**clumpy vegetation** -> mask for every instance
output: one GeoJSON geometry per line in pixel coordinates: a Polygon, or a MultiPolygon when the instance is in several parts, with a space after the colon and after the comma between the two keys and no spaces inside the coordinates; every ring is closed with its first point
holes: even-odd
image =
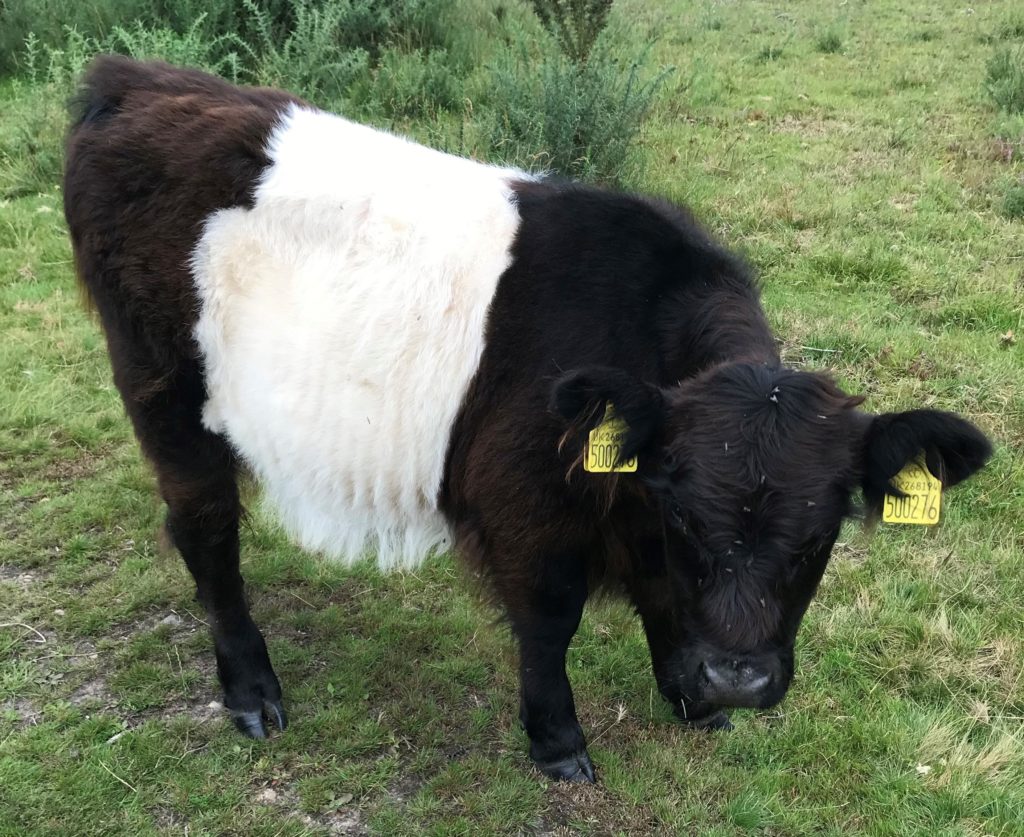
{"type": "Polygon", "coordinates": [[[1009,113],[1024,114],[1024,44],[1016,47],[1002,47],[991,58],[987,67],[986,87],[993,101],[1001,108],[1009,113]]]}
{"type": "Polygon", "coordinates": [[[1007,218],[1024,220],[1024,182],[1015,183],[1008,187],[1004,198],[1003,207],[1003,213],[1007,218]]]}
{"type": "MultiPolygon", "coordinates": [[[[92,0],[7,0],[0,8],[0,717],[0,835],[655,833],[744,834],[1019,835],[1024,817],[1024,350],[1023,123],[1016,102],[1024,28],[1007,2],[941,9],[923,0],[842,5],[810,0],[779,4],[616,0],[584,53],[524,3],[367,0],[92,0]],[[461,153],[615,182],[690,204],[760,267],[768,310],[790,364],[830,368],[876,410],[932,405],[965,412],[994,436],[999,448],[989,470],[947,498],[942,528],[845,530],[798,644],[799,675],[784,705],[767,713],[737,712],[735,733],[710,736],[677,728],[656,695],[639,626],[623,607],[599,603],[590,608],[568,663],[602,785],[583,789],[550,785],[531,770],[516,720],[515,648],[450,560],[437,560],[415,574],[382,578],[367,567],[346,571],[303,557],[257,515],[243,534],[244,566],[256,618],[266,631],[294,722],[288,733],[261,744],[238,739],[218,706],[211,648],[184,566],[158,544],[161,511],[111,383],[102,337],[78,304],[58,191],[64,101],[76,70],[101,48],[201,65],[238,80],[285,85],[331,108],[461,153]]],[[[600,9],[601,3],[550,3],[549,7],[600,9]]]]}
{"type": "Polygon", "coordinates": [[[842,36],[836,29],[830,28],[820,33],[816,40],[816,46],[819,51],[825,53],[837,53],[841,51],[843,44],[842,36]]]}

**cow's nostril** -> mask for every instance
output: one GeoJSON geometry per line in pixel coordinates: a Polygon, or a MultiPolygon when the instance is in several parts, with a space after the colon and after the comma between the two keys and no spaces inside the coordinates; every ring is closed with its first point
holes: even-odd
{"type": "Polygon", "coordinates": [[[733,691],[736,685],[735,670],[728,674],[724,672],[719,668],[704,662],[701,667],[703,676],[714,691],[719,692],[733,691]]]}
{"type": "Polygon", "coordinates": [[[764,673],[756,674],[751,671],[751,677],[741,679],[740,684],[743,689],[751,693],[758,693],[768,688],[772,681],[772,677],[770,673],[764,673]]]}

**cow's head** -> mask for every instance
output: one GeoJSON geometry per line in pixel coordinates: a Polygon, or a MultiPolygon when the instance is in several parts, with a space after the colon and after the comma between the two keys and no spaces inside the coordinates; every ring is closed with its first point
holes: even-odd
{"type": "Polygon", "coordinates": [[[638,475],[652,498],[652,513],[661,517],[672,606],[673,650],[658,677],[664,694],[693,719],[711,716],[718,707],[769,707],[782,699],[793,677],[793,640],[822,575],[844,518],[850,514],[854,495],[862,491],[869,515],[877,514],[892,477],[922,452],[945,488],[957,484],[982,467],[992,451],[989,442],[975,426],[951,413],[929,410],[873,415],[857,409],[863,399],[846,395],[825,375],[756,363],[727,363],[665,390],[651,386],[619,370],[594,367],[568,373],[554,385],[552,408],[573,423],[593,426],[604,402],[610,401],[629,427],[623,456],[639,456],[638,475]]]}

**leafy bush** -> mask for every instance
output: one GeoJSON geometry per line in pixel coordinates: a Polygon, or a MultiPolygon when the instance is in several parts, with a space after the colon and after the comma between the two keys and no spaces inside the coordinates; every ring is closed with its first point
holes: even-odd
{"type": "Polygon", "coordinates": [[[346,99],[370,115],[397,118],[424,116],[451,106],[461,96],[461,83],[451,65],[445,45],[449,38],[442,0],[289,0],[292,21],[290,30],[281,37],[276,20],[250,0],[243,0],[249,5],[254,28],[250,49],[254,80],[261,84],[285,87],[326,107],[339,107],[346,99]]]}
{"type": "Polygon", "coordinates": [[[999,108],[1010,113],[1024,113],[1024,46],[1015,49],[1008,47],[998,49],[988,63],[985,87],[989,95],[999,108]]]}
{"type": "Polygon", "coordinates": [[[453,69],[446,50],[439,49],[428,52],[419,49],[409,52],[392,49],[383,53],[375,73],[350,93],[351,102],[369,118],[396,120],[435,118],[442,112],[456,109],[463,99],[463,81],[453,69]]]}
{"type": "Polygon", "coordinates": [[[355,31],[364,32],[360,27],[366,23],[359,8],[353,15],[353,4],[347,0],[328,0],[322,4],[310,0],[291,0],[290,6],[293,16],[290,31],[283,35],[278,32],[275,19],[250,1],[249,5],[254,33],[249,45],[252,80],[263,85],[285,87],[300,95],[328,106],[340,100],[354,79],[368,70],[370,58],[367,48],[351,46],[355,31]]]}
{"type": "MultiPolygon", "coordinates": [[[[375,60],[385,46],[398,44],[406,49],[428,49],[447,46],[450,31],[445,13],[449,5],[441,0],[297,0],[90,0],[86,3],[75,0],[1,0],[0,5],[0,73],[19,69],[17,60],[30,34],[40,43],[57,50],[64,50],[74,36],[111,48],[119,47],[115,32],[129,33],[128,41],[138,46],[143,30],[158,30],[162,38],[187,35],[194,51],[202,40],[210,45],[202,51],[205,64],[218,65],[222,60],[241,61],[240,66],[254,73],[261,58],[261,50],[271,43],[281,52],[290,41],[289,54],[297,58],[299,45],[315,30],[319,36],[329,29],[335,51],[364,50],[375,60]]],[[[336,55],[331,57],[327,75],[337,77],[339,66],[353,63],[336,55]]],[[[297,76],[308,79],[310,63],[307,59],[297,76]]],[[[317,50],[323,41],[310,44],[317,50]]]]}
{"type": "MultiPolygon", "coordinates": [[[[509,45],[488,69],[474,74],[473,96],[466,93],[467,78],[494,42],[480,43],[479,31],[460,35],[450,19],[454,7],[440,0],[191,0],[151,0],[151,18],[111,24],[104,15],[115,9],[141,14],[137,0],[95,0],[103,22],[84,32],[70,27],[43,37],[30,34],[20,55],[20,72],[39,92],[37,107],[4,136],[0,151],[8,160],[6,191],[33,191],[47,187],[59,179],[61,140],[65,123],[63,106],[81,69],[94,53],[114,52],[199,67],[240,83],[256,83],[289,89],[321,106],[408,128],[413,120],[431,120],[443,141],[463,144],[471,136],[473,153],[583,179],[610,183],[627,181],[635,164],[635,141],[666,73],[644,74],[643,60],[619,61],[599,41],[612,0],[536,0],[549,36],[538,41],[541,27],[511,16],[493,15],[489,22],[512,30],[509,45]]],[[[19,9],[29,0],[9,0],[4,9],[19,9]]],[[[61,9],[60,0],[38,0],[61,9]]]]}
{"type": "Polygon", "coordinates": [[[91,0],[85,3],[72,0],[1,0],[0,5],[0,72],[8,73],[18,69],[25,45],[31,35],[39,43],[57,49],[65,49],[68,45],[68,32],[73,31],[85,38],[104,39],[118,23],[131,21],[148,14],[149,6],[148,0],[91,0]]]}
{"type": "Polygon", "coordinates": [[[75,79],[96,50],[94,41],[72,32],[61,49],[45,48],[36,37],[30,35],[20,56],[25,78],[15,81],[14,88],[31,87],[32,96],[15,96],[0,122],[0,198],[8,198],[48,190],[60,181],[64,134],[67,121],[66,103],[75,79]]]}
{"type": "Polygon", "coordinates": [[[606,26],[613,0],[531,0],[531,4],[538,18],[551,35],[555,37],[564,55],[576,63],[586,63],[599,36],[606,26]]]}
{"type": "Polygon", "coordinates": [[[576,63],[561,55],[546,55],[538,62],[529,60],[524,50],[507,52],[494,70],[490,140],[495,153],[504,161],[531,168],[550,169],[567,176],[599,182],[620,183],[629,179],[634,161],[634,143],[668,70],[647,79],[642,78],[642,60],[632,62],[625,68],[608,55],[594,55],[585,63],[576,63]]]}
{"type": "Polygon", "coordinates": [[[161,59],[176,64],[200,68],[220,75],[236,83],[245,78],[244,61],[246,44],[233,35],[223,35],[212,38],[206,35],[205,17],[200,16],[182,33],[166,27],[150,28],[138,20],[126,27],[116,26],[102,43],[94,43],[92,52],[114,52],[140,59],[161,59]]]}

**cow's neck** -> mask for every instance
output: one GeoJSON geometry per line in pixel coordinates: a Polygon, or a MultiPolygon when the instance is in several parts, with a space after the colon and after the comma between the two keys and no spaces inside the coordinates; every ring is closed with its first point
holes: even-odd
{"type": "Polygon", "coordinates": [[[774,336],[762,309],[756,288],[745,283],[724,283],[687,288],[674,296],[674,304],[666,307],[660,323],[665,369],[669,378],[681,379],[693,376],[718,363],[741,361],[777,365],[780,360],[774,336]]]}

